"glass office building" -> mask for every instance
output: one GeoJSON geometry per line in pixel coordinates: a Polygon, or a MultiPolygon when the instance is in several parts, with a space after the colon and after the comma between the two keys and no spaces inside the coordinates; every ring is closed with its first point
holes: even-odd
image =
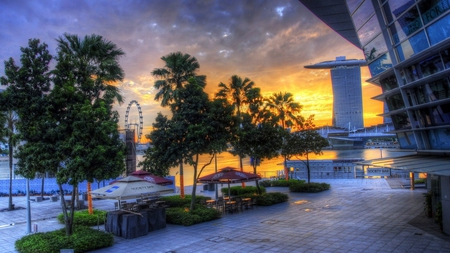
{"type": "Polygon", "coordinates": [[[346,129],[350,131],[353,130],[364,128],[362,95],[361,78],[361,72],[360,67],[367,64],[364,60],[346,60],[346,56],[338,56],[335,61],[328,61],[310,65],[304,66],[305,68],[316,69],[330,69],[331,74],[333,97],[332,126],[346,129]]]}
{"type": "MultiPolygon", "coordinates": [[[[429,185],[438,186],[433,191],[442,196],[450,196],[450,164],[449,160],[450,148],[450,0],[299,0],[312,12],[334,30],[362,50],[372,76],[368,82],[381,87],[382,93],[374,98],[386,103],[388,111],[381,115],[392,119],[401,148],[417,150],[417,155],[402,161],[402,167],[413,172],[428,172],[428,180],[434,180],[429,185]]],[[[450,214],[450,199],[439,197],[446,214],[450,214]]],[[[444,215],[444,231],[450,234],[450,217],[444,215]]],[[[399,158],[392,163],[400,164],[399,158]]]]}

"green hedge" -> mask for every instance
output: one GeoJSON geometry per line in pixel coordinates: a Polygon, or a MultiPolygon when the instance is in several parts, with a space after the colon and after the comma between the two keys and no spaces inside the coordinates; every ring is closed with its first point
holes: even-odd
{"type": "Polygon", "coordinates": [[[62,229],[44,233],[38,233],[27,235],[16,241],[15,246],[16,250],[22,253],[56,253],[60,252],[60,249],[74,249],[74,252],[85,252],[107,247],[112,246],[114,242],[114,237],[112,234],[82,226],[74,227],[73,235],[69,237],[65,235],[65,228],[62,229]]]}
{"type": "MultiPolygon", "coordinates": [[[[75,211],[74,216],[74,225],[77,226],[88,226],[88,227],[104,224],[106,219],[107,211],[97,210],[93,210],[93,214],[91,216],[88,211],[89,210],[83,210],[79,211],[75,211]]],[[[64,224],[64,217],[63,213],[60,213],[57,217],[59,223],[64,224]]]]}
{"type": "MultiPolygon", "coordinates": [[[[230,192],[231,196],[238,196],[250,194],[256,194],[257,192],[257,187],[255,186],[247,186],[244,188],[241,187],[243,186],[232,186],[234,187],[230,187],[230,192]]],[[[225,187],[221,189],[221,191],[224,196],[227,195],[228,195],[228,187],[225,187]]],[[[262,186],[260,185],[261,194],[266,192],[266,189],[262,186]]]]}
{"type": "MultiPolygon", "coordinates": [[[[160,200],[165,201],[166,205],[167,205],[170,207],[189,207],[192,199],[192,195],[185,195],[185,199],[181,199],[179,195],[174,195],[172,196],[164,196],[160,198],[160,200]]],[[[211,197],[202,196],[200,195],[196,195],[196,203],[198,204],[200,203],[202,199],[209,200],[207,199],[211,199],[211,197]]]]}
{"type": "Polygon", "coordinates": [[[288,201],[288,197],[289,198],[287,194],[276,192],[272,192],[270,193],[265,193],[257,196],[253,196],[255,199],[256,197],[256,205],[263,206],[268,206],[284,202],[288,201]]]}
{"type": "Polygon", "coordinates": [[[291,184],[301,183],[305,183],[305,180],[301,180],[291,179],[289,180],[281,179],[279,180],[268,180],[260,181],[260,186],[269,187],[290,187],[291,184]]]}
{"type": "Polygon", "coordinates": [[[289,186],[290,191],[293,192],[303,192],[314,193],[324,191],[330,189],[330,184],[324,183],[314,183],[316,182],[307,183],[297,182],[299,183],[294,183],[289,186]]]}
{"type": "Polygon", "coordinates": [[[196,205],[195,210],[191,211],[186,207],[172,207],[166,209],[166,222],[170,224],[189,226],[200,223],[220,218],[222,214],[218,210],[211,208],[207,208],[200,205],[196,205]]]}

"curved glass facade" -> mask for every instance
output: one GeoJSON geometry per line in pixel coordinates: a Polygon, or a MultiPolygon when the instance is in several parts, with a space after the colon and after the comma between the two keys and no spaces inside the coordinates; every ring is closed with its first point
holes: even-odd
{"type": "Polygon", "coordinates": [[[447,15],[431,25],[426,29],[430,40],[431,45],[434,45],[444,40],[445,39],[450,37],[450,14],[447,15]]]}

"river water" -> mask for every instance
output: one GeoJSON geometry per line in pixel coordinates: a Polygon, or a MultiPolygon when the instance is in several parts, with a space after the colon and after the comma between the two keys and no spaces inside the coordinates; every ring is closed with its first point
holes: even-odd
{"type": "MultiPolygon", "coordinates": [[[[409,151],[403,151],[399,149],[356,149],[352,150],[323,150],[323,154],[319,155],[309,154],[309,160],[328,159],[357,158],[362,158],[366,160],[381,158],[401,156],[414,153],[409,151]]],[[[263,177],[277,176],[277,171],[283,170],[283,159],[281,156],[270,160],[263,160],[257,168],[257,172],[263,177]]],[[[218,169],[229,166],[239,168],[239,158],[232,155],[228,152],[225,152],[218,155],[217,160],[217,167],[218,169]]],[[[184,177],[184,185],[193,185],[193,167],[185,164],[183,169],[184,177]]],[[[243,158],[243,171],[253,173],[253,168],[250,163],[250,158],[243,158]]],[[[203,176],[215,172],[215,166],[214,161],[204,169],[200,176],[203,176]]],[[[199,169],[208,162],[212,158],[208,155],[200,156],[200,162],[199,169]]],[[[179,185],[179,176],[178,178],[179,167],[170,168],[170,175],[175,176],[176,177],[177,185],[179,185]]],[[[143,159],[142,155],[138,155],[137,160],[139,161],[143,159]]],[[[292,158],[292,160],[297,160],[297,158],[292,158]]],[[[304,159],[302,156],[300,159],[304,159]]]]}

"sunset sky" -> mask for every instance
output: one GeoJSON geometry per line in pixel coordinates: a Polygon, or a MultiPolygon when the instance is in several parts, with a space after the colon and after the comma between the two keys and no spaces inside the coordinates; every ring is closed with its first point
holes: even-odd
{"type": "MultiPolygon", "coordinates": [[[[4,61],[12,56],[19,63],[20,47],[26,47],[29,38],[37,38],[48,44],[51,54],[56,55],[56,38],[65,33],[75,34],[81,37],[92,34],[97,34],[114,43],[125,52],[126,56],[119,60],[125,72],[125,80],[120,86],[126,102],[117,108],[121,116],[120,125],[124,125],[126,109],[130,101],[137,100],[141,106],[144,120],[144,134],[148,134],[158,112],[168,113],[153,99],[156,92],[153,87],[155,79],[149,74],[153,69],[163,67],[164,63],[160,58],[169,53],[178,51],[195,56],[200,64],[200,74],[207,75],[207,84],[206,91],[213,96],[220,82],[228,83],[231,76],[236,75],[250,78],[261,90],[264,96],[268,96],[275,92],[292,92],[297,102],[305,106],[301,114],[306,117],[314,113],[316,125],[331,125],[332,103],[332,90],[329,70],[306,69],[302,66],[329,60],[334,60],[336,56],[345,56],[349,59],[362,59],[363,55],[361,51],[325,25],[297,0],[251,1],[225,0],[187,1],[169,0],[135,1],[113,1],[107,0],[87,1],[55,0],[42,1],[16,0],[2,0],[0,6],[0,75],[4,75],[4,61]]],[[[381,93],[380,88],[363,81],[371,77],[367,67],[362,67],[364,117],[366,126],[382,123],[382,118],[375,115],[382,113],[382,104],[369,98],[381,93]]],[[[128,117],[131,123],[138,122],[137,108],[132,106],[128,117]]]]}

